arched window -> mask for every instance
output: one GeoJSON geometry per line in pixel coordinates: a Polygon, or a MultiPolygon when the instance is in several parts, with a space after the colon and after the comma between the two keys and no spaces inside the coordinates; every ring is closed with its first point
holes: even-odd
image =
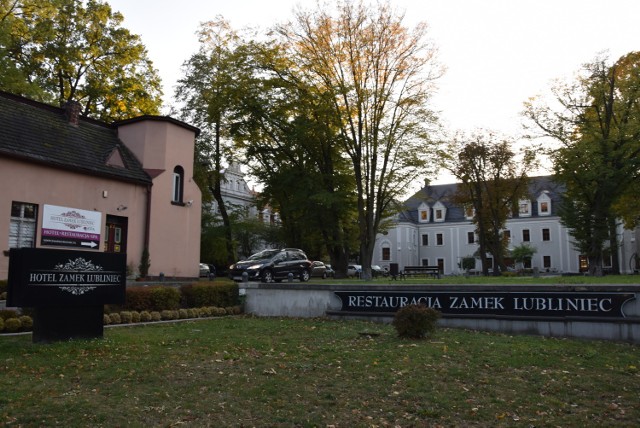
{"type": "Polygon", "coordinates": [[[175,166],[173,173],[172,198],[172,202],[177,203],[183,203],[184,175],[184,169],[180,166],[175,166]]]}

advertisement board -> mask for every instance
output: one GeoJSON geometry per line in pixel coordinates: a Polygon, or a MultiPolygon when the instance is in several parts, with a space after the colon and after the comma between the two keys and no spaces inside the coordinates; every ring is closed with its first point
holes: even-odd
{"type": "Polygon", "coordinates": [[[99,249],[101,238],[102,213],[100,212],[50,205],[44,205],[43,209],[41,233],[41,246],[52,246],[71,247],[89,249],[99,249]]]}

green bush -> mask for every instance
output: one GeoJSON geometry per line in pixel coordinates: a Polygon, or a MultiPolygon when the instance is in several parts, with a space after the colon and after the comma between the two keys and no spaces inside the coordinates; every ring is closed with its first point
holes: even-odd
{"type": "Polygon", "coordinates": [[[196,308],[208,306],[215,306],[224,307],[237,305],[239,292],[238,285],[234,283],[230,284],[222,284],[210,283],[195,283],[184,285],[180,288],[182,307],[189,308],[196,308]]]}
{"type": "Polygon", "coordinates": [[[119,313],[112,313],[108,315],[110,316],[111,324],[120,324],[121,322],[122,321],[119,313]]]}
{"type": "Polygon", "coordinates": [[[9,333],[14,333],[20,331],[22,327],[22,324],[19,318],[9,318],[4,321],[5,325],[5,331],[9,333]]]}
{"type": "Polygon", "coordinates": [[[149,322],[153,320],[149,311],[143,311],[141,312],[140,313],[140,321],[143,322],[149,322]]]}
{"type": "Polygon", "coordinates": [[[125,309],[131,311],[160,311],[168,309],[178,309],[180,306],[181,295],[179,290],[170,286],[152,286],[150,287],[131,287],[126,289],[126,298],[125,309]]]}
{"type": "Polygon", "coordinates": [[[0,318],[0,332],[3,332],[5,327],[5,324],[4,319],[0,318]]]}
{"type": "Polygon", "coordinates": [[[178,319],[178,311],[174,310],[163,310],[159,313],[161,314],[161,319],[164,320],[173,320],[178,319]]]}
{"type": "Polygon", "coordinates": [[[150,321],[160,321],[162,320],[161,313],[157,311],[152,311],[150,314],[150,321]]]}
{"type": "Polygon", "coordinates": [[[109,314],[103,314],[103,325],[110,325],[111,323],[111,319],[109,314]]]}
{"type": "Polygon", "coordinates": [[[128,324],[132,322],[132,312],[130,311],[124,311],[120,312],[120,318],[122,323],[128,324]]]}
{"type": "Polygon", "coordinates": [[[22,325],[22,329],[26,331],[32,330],[33,326],[33,320],[30,316],[24,315],[23,315],[19,317],[19,319],[22,325]]]}
{"type": "Polygon", "coordinates": [[[393,325],[397,332],[399,337],[404,338],[420,339],[435,331],[437,325],[437,321],[440,317],[440,312],[432,308],[428,308],[423,305],[416,305],[414,304],[405,306],[397,311],[393,321],[393,325]]]}
{"type": "Polygon", "coordinates": [[[8,281],[6,280],[0,280],[0,294],[7,292],[8,288],[8,281]]]}
{"type": "Polygon", "coordinates": [[[141,315],[139,312],[135,311],[131,311],[131,322],[134,323],[139,323],[141,320],[141,315]]]}
{"type": "Polygon", "coordinates": [[[8,309],[4,309],[0,310],[0,318],[1,318],[6,321],[7,320],[11,318],[17,318],[18,316],[18,312],[14,310],[8,309]]]}

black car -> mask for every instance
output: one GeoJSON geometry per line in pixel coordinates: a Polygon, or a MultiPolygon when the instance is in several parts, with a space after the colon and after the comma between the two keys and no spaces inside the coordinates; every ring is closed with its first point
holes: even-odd
{"type": "Polygon", "coordinates": [[[298,249],[287,248],[285,249],[267,249],[251,256],[247,259],[236,263],[230,266],[229,277],[235,281],[243,281],[243,273],[247,272],[248,280],[258,280],[264,282],[279,282],[287,279],[290,273],[297,279],[303,282],[309,281],[311,269],[311,263],[304,252],[298,249]]]}

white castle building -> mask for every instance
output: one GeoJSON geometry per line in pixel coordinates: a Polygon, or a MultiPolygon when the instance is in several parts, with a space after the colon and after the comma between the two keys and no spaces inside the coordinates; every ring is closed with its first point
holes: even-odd
{"type": "MultiPolygon", "coordinates": [[[[439,266],[441,272],[446,275],[462,274],[461,259],[474,256],[478,249],[473,214],[452,203],[451,198],[456,190],[456,184],[427,185],[404,202],[406,208],[395,217],[395,226],[385,233],[378,235],[372,263],[390,269],[391,264],[396,264],[401,272],[405,266],[439,266]]],[[[519,202],[519,213],[508,220],[504,232],[509,238],[509,248],[526,244],[537,250],[526,267],[549,273],[578,273],[588,270],[587,258],[575,250],[567,228],[562,225],[557,210],[562,189],[547,176],[532,178],[529,190],[530,198],[519,202]]],[[[620,273],[633,273],[636,268],[637,241],[640,237],[637,230],[631,231],[618,226],[620,273]]],[[[480,259],[476,258],[476,271],[482,271],[480,259]]],[[[611,267],[611,259],[604,261],[604,269],[611,267]]]]}

